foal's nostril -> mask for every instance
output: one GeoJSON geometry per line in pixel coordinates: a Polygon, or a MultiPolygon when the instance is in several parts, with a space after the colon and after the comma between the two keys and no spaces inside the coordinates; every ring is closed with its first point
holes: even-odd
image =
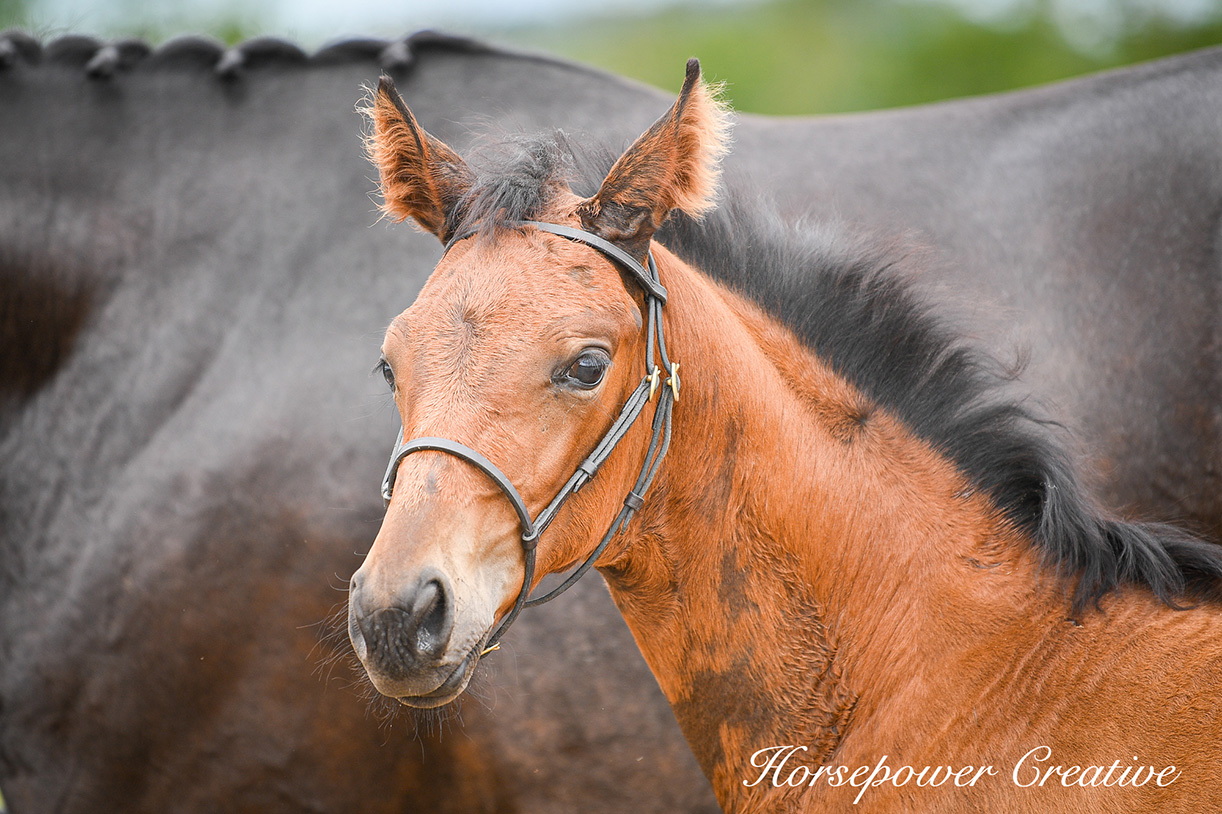
{"type": "Polygon", "coordinates": [[[451,605],[443,584],[440,580],[434,578],[425,582],[417,593],[413,615],[417,621],[415,633],[415,650],[421,655],[435,658],[443,652],[448,642],[452,626],[452,621],[450,612],[451,605]]]}
{"type": "Polygon", "coordinates": [[[400,677],[416,669],[434,666],[444,656],[454,627],[454,604],[447,578],[435,571],[430,571],[422,575],[415,590],[400,595],[397,605],[375,610],[365,607],[359,594],[354,597],[350,607],[350,637],[359,656],[381,672],[400,677]]]}

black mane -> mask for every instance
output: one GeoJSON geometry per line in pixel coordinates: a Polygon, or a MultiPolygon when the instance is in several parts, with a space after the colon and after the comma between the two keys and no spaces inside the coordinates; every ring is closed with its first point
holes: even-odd
{"type": "Polygon", "coordinates": [[[538,219],[555,191],[563,185],[570,185],[577,194],[593,195],[597,188],[597,179],[602,177],[597,168],[609,169],[614,160],[609,152],[601,151],[595,156],[579,152],[563,133],[557,132],[546,136],[508,138],[499,143],[486,145],[469,161],[475,176],[474,183],[448,217],[445,231],[452,236],[478,231],[488,233],[509,224],[538,219]],[[581,155],[583,166],[578,170],[575,155],[581,155]]]}
{"type": "MultiPolygon", "coordinates": [[[[918,294],[905,273],[914,265],[914,255],[836,224],[786,224],[765,201],[729,200],[700,222],[675,213],[655,238],[694,267],[752,299],[791,330],[840,374],[946,456],[978,487],[986,491],[1013,524],[1030,535],[1050,566],[1076,581],[1072,603],[1076,614],[1124,583],[1145,585],[1163,602],[1176,608],[1178,598],[1222,598],[1222,548],[1167,524],[1127,522],[1108,515],[1089,498],[1064,447],[1050,430],[1050,421],[1012,393],[1012,376],[985,352],[970,345],[918,294]]],[[[454,230],[486,229],[538,217],[556,185],[567,182],[578,195],[591,196],[615,159],[612,151],[578,149],[562,133],[509,141],[476,168],[477,180],[458,211],[454,230]]]]}

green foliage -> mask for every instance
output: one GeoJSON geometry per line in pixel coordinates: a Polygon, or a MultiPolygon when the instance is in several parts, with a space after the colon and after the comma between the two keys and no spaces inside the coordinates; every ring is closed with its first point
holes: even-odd
{"type": "Polygon", "coordinates": [[[0,0],[0,31],[10,28],[27,26],[28,4],[27,0],[0,0]]]}
{"type": "Polygon", "coordinates": [[[146,0],[111,0],[80,12],[75,20],[70,8],[65,19],[57,19],[54,14],[63,12],[37,0],[0,0],[0,31],[17,27],[45,40],[68,33],[87,34],[104,38],[134,37],[157,43],[181,33],[196,33],[208,35],[228,44],[234,44],[262,33],[267,28],[257,11],[239,4],[241,0],[230,0],[212,4],[150,3],[146,0]]]}
{"type": "Polygon", "coordinates": [[[1133,10],[1122,0],[1115,4],[1114,13],[1121,16],[1117,38],[1098,51],[1072,46],[1057,24],[1048,1],[1036,3],[1014,18],[989,25],[972,21],[949,5],[911,0],[775,0],[735,6],[675,8],[650,17],[608,17],[579,25],[503,32],[503,39],[588,63],[677,92],[685,58],[699,56],[707,76],[728,81],[728,96],[737,110],[778,114],[830,113],[906,105],[1028,86],[1222,42],[1222,14],[1192,26],[1133,10]]]}

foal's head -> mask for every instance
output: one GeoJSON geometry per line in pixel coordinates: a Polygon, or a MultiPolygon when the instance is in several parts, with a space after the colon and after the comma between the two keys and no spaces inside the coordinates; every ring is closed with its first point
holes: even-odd
{"type": "MultiPolygon", "coordinates": [[[[726,116],[702,81],[694,59],[676,104],[618,159],[593,198],[581,199],[569,189],[557,166],[542,174],[506,171],[477,174],[453,150],[421,129],[387,78],[381,81],[369,112],[374,127],[369,149],[380,173],[385,212],[397,220],[411,218],[450,246],[414,304],[393,321],[383,341],[383,369],[399,410],[406,439],[439,435],[481,452],[516,486],[534,518],[602,437],[646,372],[645,298],[640,288],[600,251],[518,222],[527,219],[574,227],[596,234],[644,262],[653,234],[674,208],[697,216],[711,205],[726,116]]],[[[354,647],[378,691],[416,707],[440,706],[461,694],[498,620],[510,610],[522,587],[524,563],[520,524],[510,504],[490,478],[463,459],[426,450],[403,458],[395,473],[393,496],[372,550],[350,584],[350,633],[354,647]]],[[[612,519],[645,453],[648,429],[637,425],[592,483],[567,504],[538,544],[535,580],[584,560],[612,519]]]]}

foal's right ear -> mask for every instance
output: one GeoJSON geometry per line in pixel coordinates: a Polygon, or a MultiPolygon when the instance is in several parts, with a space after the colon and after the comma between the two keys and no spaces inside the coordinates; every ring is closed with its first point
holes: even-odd
{"type": "Polygon", "coordinates": [[[425,132],[416,121],[389,77],[382,75],[371,105],[363,111],[373,122],[373,131],[366,141],[368,155],[379,171],[383,211],[397,222],[412,218],[422,227],[446,243],[451,237],[450,215],[472,183],[472,173],[462,158],[444,143],[425,132]]]}

